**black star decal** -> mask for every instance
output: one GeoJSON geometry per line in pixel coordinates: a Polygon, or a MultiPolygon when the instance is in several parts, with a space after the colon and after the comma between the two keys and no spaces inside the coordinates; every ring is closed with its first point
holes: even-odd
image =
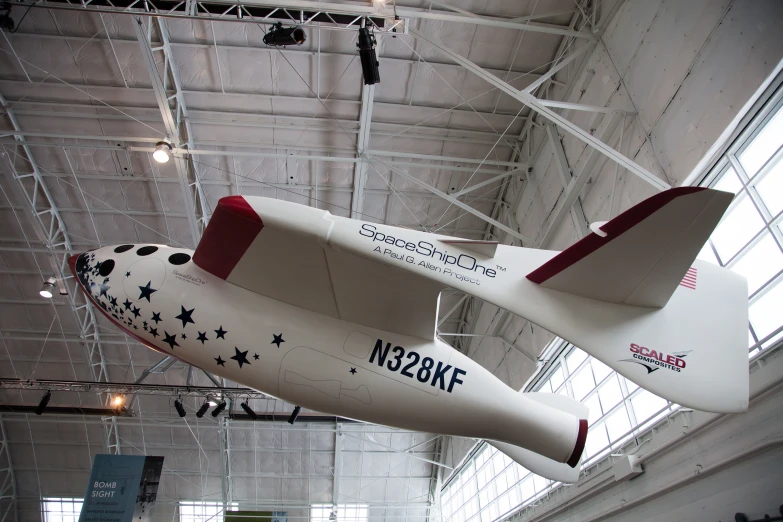
{"type": "Polygon", "coordinates": [[[152,289],[151,286],[151,281],[144,286],[139,286],[140,292],[139,300],[144,298],[148,300],[149,303],[150,301],[151,294],[157,291],[156,289],[152,289]]]}
{"type": "Polygon", "coordinates": [[[216,329],[215,331],[217,335],[216,339],[217,338],[220,338],[225,339],[224,335],[228,332],[224,330],[223,331],[222,324],[217,331],[216,329]]]}
{"type": "Polygon", "coordinates": [[[118,306],[117,299],[116,297],[112,297],[110,300],[112,306],[114,307],[118,306]]]}
{"type": "Polygon", "coordinates": [[[161,316],[160,318],[161,313],[157,313],[153,312],[152,314],[152,318],[151,320],[156,322],[156,324],[160,322],[161,320],[161,316]]]}
{"type": "Polygon", "coordinates": [[[133,329],[136,330],[138,329],[136,325],[133,325],[133,329]]]}
{"type": "Polygon", "coordinates": [[[187,323],[191,323],[195,324],[191,316],[195,309],[187,310],[181,305],[181,314],[175,317],[175,319],[180,319],[182,322],[183,329],[187,323]]]}
{"type": "Polygon", "coordinates": [[[146,325],[143,326],[144,331],[148,331],[148,326],[146,325]]]}
{"type": "Polygon", "coordinates": [[[126,300],[123,304],[125,308],[125,309],[130,310],[131,308],[132,303],[127,299],[126,300]]]}
{"type": "Polygon", "coordinates": [[[126,272],[125,276],[128,277],[132,274],[131,273],[129,270],[128,272],[126,272]]]}
{"type": "Polygon", "coordinates": [[[156,328],[150,328],[149,331],[150,334],[155,338],[159,335],[156,328]]]}
{"type": "Polygon", "coordinates": [[[188,338],[187,337],[186,334],[182,333],[184,334],[181,334],[181,338],[184,340],[188,338]]]}
{"type": "Polygon", "coordinates": [[[213,360],[216,360],[217,364],[221,366],[225,366],[225,362],[219,355],[218,357],[213,360]]]}
{"type": "Polygon", "coordinates": [[[100,284],[99,286],[100,292],[99,296],[106,296],[108,300],[109,296],[107,294],[108,290],[110,289],[109,285],[104,284],[100,284]]]}
{"type": "Polygon", "coordinates": [[[279,335],[273,334],[273,336],[274,340],[269,344],[276,344],[279,349],[281,343],[285,342],[285,341],[282,337],[282,333],[279,335]]]}
{"type": "Polygon", "coordinates": [[[356,374],[357,372],[355,367],[353,367],[350,369],[350,373],[352,374],[356,374]]]}
{"type": "Polygon", "coordinates": [[[206,332],[200,332],[199,330],[197,340],[201,341],[203,346],[203,343],[207,340],[209,339],[206,337],[206,332]]]}
{"type": "Polygon", "coordinates": [[[179,346],[177,342],[176,341],[176,337],[175,335],[171,335],[167,333],[164,329],[164,332],[165,336],[163,342],[164,342],[170,345],[171,349],[173,350],[175,346],[179,346]]]}
{"type": "Polygon", "coordinates": [[[145,327],[149,326],[148,325],[147,321],[143,321],[143,326],[145,327]]]}
{"type": "Polygon", "coordinates": [[[247,358],[248,351],[240,352],[236,346],[235,349],[236,354],[230,358],[237,361],[240,368],[242,368],[243,364],[250,364],[247,358]]]}
{"type": "Polygon", "coordinates": [[[258,360],[260,356],[256,353],[255,353],[253,357],[254,357],[255,360],[258,360]]]}
{"type": "Polygon", "coordinates": [[[140,309],[136,307],[133,307],[132,314],[133,312],[134,317],[139,317],[140,315],[140,309]]]}
{"type": "Polygon", "coordinates": [[[105,277],[103,283],[106,284],[110,281],[110,278],[109,277],[105,277]]]}

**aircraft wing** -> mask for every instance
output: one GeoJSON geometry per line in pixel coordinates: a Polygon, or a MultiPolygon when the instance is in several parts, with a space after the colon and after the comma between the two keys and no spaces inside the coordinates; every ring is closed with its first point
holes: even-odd
{"type": "Polygon", "coordinates": [[[431,279],[381,263],[339,248],[327,246],[325,242],[335,222],[335,217],[324,211],[267,198],[231,196],[220,200],[194,256],[195,265],[231,283],[265,296],[329,316],[387,331],[391,331],[426,339],[434,339],[439,295],[445,285],[431,279]]]}

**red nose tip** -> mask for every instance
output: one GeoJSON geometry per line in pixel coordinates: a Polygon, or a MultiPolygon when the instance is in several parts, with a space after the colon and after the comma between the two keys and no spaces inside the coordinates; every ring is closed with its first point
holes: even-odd
{"type": "Polygon", "coordinates": [[[70,256],[67,261],[71,271],[75,277],[76,275],[76,263],[78,259],[81,254],[75,254],[77,255],[70,256]]]}

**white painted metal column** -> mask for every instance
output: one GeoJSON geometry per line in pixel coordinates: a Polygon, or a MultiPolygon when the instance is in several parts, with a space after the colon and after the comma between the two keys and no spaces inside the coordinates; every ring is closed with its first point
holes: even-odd
{"type": "Polygon", "coordinates": [[[360,116],[360,125],[357,143],[357,155],[360,161],[354,164],[354,177],[351,207],[351,217],[355,219],[362,219],[364,191],[369,165],[369,160],[364,151],[369,144],[370,138],[370,131],[375,87],[374,83],[373,85],[363,85],[362,92],[362,100],[360,116]]]}

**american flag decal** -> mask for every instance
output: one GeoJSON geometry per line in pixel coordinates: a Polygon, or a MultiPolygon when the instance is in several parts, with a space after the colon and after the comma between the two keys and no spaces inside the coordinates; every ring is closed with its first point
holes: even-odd
{"type": "Polygon", "coordinates": [[[697,281],[697,269],[692,267],[687,270],[687,271],[684,277],[680,283],[680,286],[695,290],[697,281]]]}

